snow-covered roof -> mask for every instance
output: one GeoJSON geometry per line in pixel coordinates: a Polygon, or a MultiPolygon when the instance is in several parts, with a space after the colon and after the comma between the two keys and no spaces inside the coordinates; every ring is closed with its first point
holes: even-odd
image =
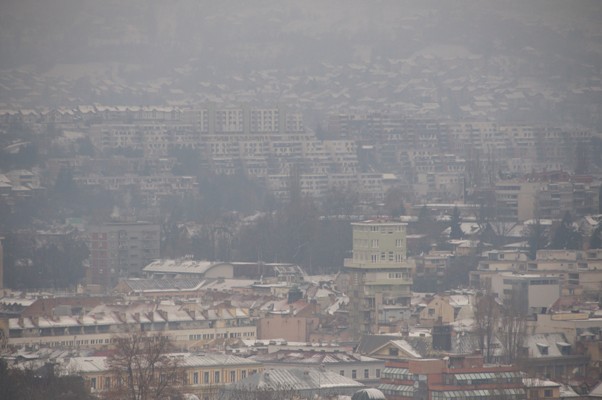
{"type": "Polygon", "coordinates": [[[149,272],[165,273],[188,274],[204,274],[213,267],[225,263],[208,261],[200,261],[188,259],[171,259],[169,260],[156,260],[144,267],[142,271],[149,272]]]}

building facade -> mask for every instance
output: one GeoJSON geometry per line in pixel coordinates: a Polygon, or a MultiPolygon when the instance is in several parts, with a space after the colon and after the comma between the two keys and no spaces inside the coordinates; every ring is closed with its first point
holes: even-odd
{"type": "Polygon", "coordinates": [[[91,348],[100,349],[113,347],[117,337],[138,332],[156,332],[168,337],[177,346],[181,348],[203,345],[217,339],[256,339],[257,332],[254,319],[249,315],[249,310],[235,307],[209,308],[200,308],[193,304],[181,305],[165,304],[157,305],[153,302],[126,304],[99,305],[86,312],[67,315],[44,315],[25,317],[0,319],[0,330],[3,336],[7,337],[9,346],[17,347],[32,346],[66,348],[91,348]]]}
{"type": "Polygon", "coordinates": [[[90,265],[86,279],[88,284],[93,284],[105,287],[114,287],[120,278],[140,276],[144,267],[155,259],[159,258],[160,244],[160,229],[159,225],[146,222],[118,222],[99,225],[90,226],[87,233],[87,242],[90,253],[90,265]]]}
{"type": "Polygon", "coordinates": [[[468,399],[523,400],[527,398],[527,392],[522,380],[522,373],[512,366],[496,366],[484,365],[482,356],[450,356],[443,359],[410,360],[402,362],[398,361],[391,361],[386,363],[378,389],[382,391],[390,400],[404,400],[417,399],[421,400],[468,399]]]}
{"type": "Polygon", "coordinates": [[[352,330],[357,337],[367,333],[378,333],[380,325],[384,325],[390,323],[384,317],[384,308],[389,305],[395,305],[408,306],[410,301],[412,280],[411,273],[412,268],[406,257],[406,223],[383,220],[372,220],[352,224],[353,232],[353,249],[352,258],[345,260],[345,268],[350,276],[350,323],[352,330]]]}
{"type": "MultiPolygon", "coordinates": [[[[219,392],[225,385],[235,383],[263,370],[263,365],[256,361],[231,355],[215,354],[200,355],[187,353],[167,355],[176,359],[178,371],[178,387],[182,393],[198,395],[202,398],[215,398],[219,392]]],[[[92,357],[71,357],[59,366],[67,373],[75,371],[82,376],[88,389],[94,394],[106,394],[115,388],[118,380],[110,366],[106,356],[94,356],[92,357]]]]}

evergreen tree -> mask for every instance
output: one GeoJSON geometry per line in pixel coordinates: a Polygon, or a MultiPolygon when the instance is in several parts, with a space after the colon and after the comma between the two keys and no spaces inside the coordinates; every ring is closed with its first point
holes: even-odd
{"type": "Polygon", "coordinates": [[[23,400],[90,400],[95,398],[89,394],[85,386],[84,379],[80,376],[59,376],[54,373],[54,369],[52,365],[48,365],[36,371],[28,369],[10,367],[5,359],[0,359],[0,399],[23,400]]]}
{"type": "Polygon", "coordinates": [[[536,259],[536,255],[538,250],[544,248],[545,246],[546,237],[544,229],[539,220],[537,218],[536,222],[528,227],[528,235],[527,239],[529,247],[528,257],[532,260],[536,259]]]}
{"type": "Polygon", "coordinates": [[[451,231],[450,232],[450,239],[462,239],[463,235],[463,233],[461,227],[461,221],[459,209],[458,210],[457,206],[454,208],[450,224],[451,231]]]}
{"type": "Polygon", "coordinates": [[[567,211],[564,215],[562,221],[555,231],[549,248],[556,249],[562,249],[577,250],[581,248],[582,242],[582,235],[573,227],[570,212],[567,211]]]}
{"type": "Polygon", "coordinates": [[[423,222],[427,220],[429,218],[429,214],[428,209],[426,205],[423,205],[420,210],[418,217],[418,222],[423,222]]]}
{"type": "Polygon", "coordinates": [[[73,174],[71,168],[62,167],[59,172],[53,188],[55,194],[57,194],[61,199],[68,200],[73,197],[77,196],[77,185],[74,180],[73,174]]]}
{"type": "Polygon", "coordinates": [[[590,239],[589,247],[593,249],[598,249],[602,248],[602,222],[599,222],[596,227],[591,236],[590,239]]]}
{"type": "Polygon", "coordinates": [[[403,193],[401,188],[394,187],[388,190],[385,196],[385,209],[388,215],[389,215],[393,218],[397,218],[401,216],[406,214],[406,212],[403,200],[403,193]]]}

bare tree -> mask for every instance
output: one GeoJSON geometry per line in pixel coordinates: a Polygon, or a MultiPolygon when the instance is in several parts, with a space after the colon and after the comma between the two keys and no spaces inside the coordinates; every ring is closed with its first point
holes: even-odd
{"type": "Polygon", "coordinates": [[[503,361],[507,364],[514,364],[519,360],[521,353],[521,349],[524,342],[527,331],[526,321],[527,317],[527,300],[520,290],[513,290],[511,296],[508,296],[504,302],[502,313],[500,334],[504,350],[504,354],[503,361]]]}
{"type": "Polygon", "coordinates": [[[491,242],[496,249],[506,243],[506,239],[513,229],[516,227],[517,223],[510,222],[498,220],[488,221],[491,231],[492,229],[492,235],[485,240],[491,242]]]}
{"type": "Polygon", "coordinates": [[[496,301],[493,295],[489,292],[487,292],[478,294],[475,300],[475,327],[477,336],[479,341],[479,345],[486,363],[491,363],[493,360],[493,352],[494,348],[493,344],[498,330],[501,312],[499,304],[496,301]]]}
{"type": "Polygon", "coordinates": [[[180,399],[181,395],[178,389],[182,386],[181,376],[179,370],[178,358],[167,356],[172,347],[169,337],[158,334],[148,335],[144,333],[133,333],[129,335],[116,338],[116,351],[108,360],[110,371],[115,382],[105,396],[106,399],[117,400],[171,400],[180,399]]]}

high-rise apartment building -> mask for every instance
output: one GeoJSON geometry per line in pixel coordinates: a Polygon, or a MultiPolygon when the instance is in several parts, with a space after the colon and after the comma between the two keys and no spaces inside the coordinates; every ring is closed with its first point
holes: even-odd
{"type": "Polygon", "coordinates": [[[87,242],[90,253],[90,266],[87,276],[87,283],[100,285],[104,287],[113,287],[120,277],[140,276],[142,268],[155,259],[159,258],[160,242],[160,229],[159,225],[146,222],[116,222],[93,226],[88,229],[87,242]]]}
{"type": "Polygon", "coordinates": [[[353,232],[353,251],[352,258],[345,260],[345,268],[350,276],[350,326],[356,337],[366,334],[379,332],[379,325],[388,323],[385,311],[386,307],[404,307],[409,305],[411,294],[411,266],[406,257],[406,223],[388,220],[370,220],[352,224],[353,232]]]}

